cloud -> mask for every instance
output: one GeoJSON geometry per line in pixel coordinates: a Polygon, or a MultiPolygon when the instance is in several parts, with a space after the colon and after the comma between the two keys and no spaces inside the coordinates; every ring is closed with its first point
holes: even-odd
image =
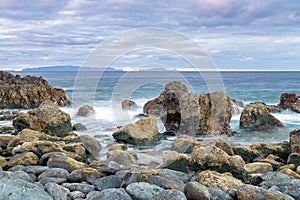
{"type": "MultiPolygon", "coordinates": [[[[29,0],[25,1],[11,0],[2,0],[0,7],[0,66],[8,66],[13,68],[30,65],[34,66],[64,64],[80,65],[99,43],[123,31],[134,28],[149,27],[162,27],[180,31],[201,45],[215,61],[218,66],[222,67],[231,68],[235,66],[248,68],[255,67],[287,65],[291,68],[295,68],[300,61],[299,33],[300,21],[300,1],[290,0],[243,0],[239,1],[231,0],[175,0],[171,1],[159,0],[115,0],[109,1],[87,0],[29,0]]],[[[129,60],[136,61],[143,59],[147,61],[163,62],[170,65],[176,65],[177,59],[157,51],[157,54],[144,54],[136,59],[132,53],[127,59],[123,59],[125,64],[129,64],[129,60]]]]}

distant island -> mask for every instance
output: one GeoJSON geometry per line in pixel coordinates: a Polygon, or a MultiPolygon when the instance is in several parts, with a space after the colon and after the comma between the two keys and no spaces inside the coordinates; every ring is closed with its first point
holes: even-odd
{"type": "Polygon", "coordinates": [[[72,71],[76,72],[83,69],[87,71],[121,71],[123,70],[113,68],[111,67],[104,68],[90,67],[85,67],[75,66],[69,65],[71,66],[48,66],[44,67],[30,68],[26,68],[21,71],[24,72],[30,72],[47,71],[65,71],[72,72],[72,71]]]}

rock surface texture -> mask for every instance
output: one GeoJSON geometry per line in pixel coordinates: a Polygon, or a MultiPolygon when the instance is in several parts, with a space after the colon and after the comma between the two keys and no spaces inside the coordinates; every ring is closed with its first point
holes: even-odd
{"type": "Polygon", "coordinates": [[[189,93],[187,87],[183,84],[179,82],[170,82],[165,87],[160,96],[155,99],[149,101],[143,106],[144,113],[151,115],[159,115],[167,131],[176,132],[183,134],[209,134],[218,135],[226,132],[229,126],[232,114],[232,108],[230,99],[224,92],[215,92],[207,94],[201,94],[189,93]]]}
{"type": "Polygon", "coordinates": [[[252,103],[246,106],[241,114],[240,121],[240,128],[244,129],[253,130],[265,130],[274,128],[279,127],[283,127],[283,124],[276,118],[272,115],[270,113],[266,106],[266,104],[259,102],[255,102],[257,103],[252,103]]]}
{"type": "Polygon", "coordinates": [[[39,106],[43,101],[48,100],[56,102],[59,106],[63,106],[70,105],[71,102],[65,93],[63,89],[57,88],[53,88],[47,81],[40,77],[30,76],[21,77],[18,75],[15,76],[7,72],[0,71],[0,109],[7,108],[15,109],[17,108],[26,109],[35,108],[39,106]]]}

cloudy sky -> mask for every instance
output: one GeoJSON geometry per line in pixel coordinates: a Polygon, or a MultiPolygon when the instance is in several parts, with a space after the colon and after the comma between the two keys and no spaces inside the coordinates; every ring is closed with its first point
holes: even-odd
{"type": "MultiPolygon", "coordinates": [[[[213,60],[217,67],[222,70],[300,70],[300,1],[295,0],[178,0],[54,0],[2,0],[0,6],[0,69],[19,69],[27,67],[34,67],[60,65],[81,65],[99,44],[125,31],[139,28],[152,27],[158,27],[173,30],[185,35],[201,46],[213,60]]],[[[145,65],[145,63],[155,63],[166,66],[178,67],[189,67],[177,61],[175,56],[167,52],[146,50],[141,52],[134,51],[122,56],[112,64],[112,66],[129,68],[135,65],[145,65]]]]}

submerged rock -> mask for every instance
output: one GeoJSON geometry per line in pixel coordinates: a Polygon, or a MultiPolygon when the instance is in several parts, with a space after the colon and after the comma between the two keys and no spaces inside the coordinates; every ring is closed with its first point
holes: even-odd
{"type": "Polygon", "coordinates": [[[0,71],[0,108],[10,108],[14,109],[16,108],[25,109],[29,109],[38,107],[43,101],[48,100],[56,102],[59,106],[63,106],[70,105],[71,102],[65,93],[63,89],[58,88],[54,88],[45,80],[41,77],[29,76],[21,77],[18,75],[14,76],[7,72],[0,71]]]}
{"type": "Polygon", "coordinates": [[[160,139],[164,138],[164,136],[158,132],[158,130],[157,121],[155,117],[151,116],[149,117],[142,118],[137,121],[137,122],[133,124],[129,124],[122,127],[117,131],[113,133],[113,137],[118,141],[119,141],[136,145],[141,146],[146,146],[156,144],[160,139]]]}
{"type": "Polygon", "coordinates": [[[92,113],[96,113],[95,112],[92,106],[88,105],[83,105],[85,106],[80,107],[77,112],[76,115],[76,116],[80,116],[83,117],[87,116],[92,113]]]}
{"type": "Polygon", "coordinates": [[[138,106],[134,101],[130,100],[123,100],[121,104],[123,110],[135,110],[139,107],[138,106]]]}
{"type": "Polygon", "coordinates": [[[25,114],[21,114],[13,120],[13,125],[16,130],[20,131],[27,128],[41,132],[44,132],[53,135],[62,137],[68,135],[68,133],[72,131],[72,127],[70,115],[60,110],[57,105],[50,101],[44,101],[38,108],[30,110],[25,114]]]}
{"type": "Polygon", "coordinates": [[[246,106],[243,111],[240,118],[240,128],[242,129],[255,130],[265,130],[274,128],[279,127],[283,127],[283,124],[276,118],[272,115],[270,113],[265,104],[260,102],[255,102],[257,103],[252,103],[246,106]]]}
{"type": "Polygon", "coordinates": [[[143,109],[145,113],[152,115],[159,115],[167,131],[172,131],[190,135],[201,134],[215,134],[217,135],[225,133],[227,131],[232,114],[232,109],[229,96],[221,92],[215,92],[207,94],[199,94],[189,93],[187,87],[183,84],[179,82],[169,82],[166,86],[160,96],[155,99],[149,101],[145,104],[143,109]]]}

